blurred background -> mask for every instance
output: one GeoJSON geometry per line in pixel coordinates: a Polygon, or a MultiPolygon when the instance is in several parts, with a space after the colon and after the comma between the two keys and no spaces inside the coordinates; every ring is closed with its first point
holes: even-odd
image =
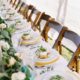
{"type": "Polygon", "coordinates": [[[28,4],[32,4],[39,10],[43,12],[45,12],[55,18],[56,18],[56,20],[65,25],[72,30],[76,32],[80,35],[80,0],[22,0],[28,4]]]}

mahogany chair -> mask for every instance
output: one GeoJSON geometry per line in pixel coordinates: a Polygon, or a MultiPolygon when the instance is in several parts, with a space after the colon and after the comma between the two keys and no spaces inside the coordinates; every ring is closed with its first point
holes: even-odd
{"type": "Polygon", "coordinates": [[[8,0],[10,4],[11,2],[12,4],[12,0],[8,0]]]}
{"type": "Polygon", "coordinates": [[[41,14],[42,13],[35,8],[33,8],[29,16],[28,17],[28,21],[32,22],[31,23],[32,28],[34,28],[36,23],[38,19],[41,14]]]}
{"type": "MultiPolygon", "coordinates": [[[[55,33],[57,33],[56,38],[52,40],[51,46],[52,44],[53,46],[55,42],[59,35],[63,34],[64,32],[67,28],[62,26],[62,25],[55,21],[56,20],[49,19],[48,23],[47,23],[42,32],[42,36],[44,37],[45,41],[47,41],[48,43],[49,35],[50,31],[52,31],[52,34],[54,37],[55,33]]],[[[58,50],[58,49],[57,48],[57,50],[58,50]]]]}
{"type": "Polygon", "coordinates": [[[13,7],[17,1],[18,0],[9,0],[10,3],[13,7]]]}
{"type": "Polygon", "coordinates": [[[22,3],[20,7],[19,6],[18,12],[24,16],[24,18],[26,18],[26,14],[28,11],[28,5],[23,2],[22,3]]]}
{"type": "Polygon", "coordinates": [[[22,0],[16,0],[15,4],[14,5],[15,10],[19,11],[19,10],[23,3],[22,0]]]}
{"type": "Polygon", "coordinates": [[[32,11],[33,7],[32,5],[27,5],[25,2],[22,2],[22,0],[12,0],[10,2],[15,9],[15,10],[24,16],[24,18],[28,19],[28,17],[30,15],[31,12],[29,13],[29,11],[32,11]],[[28,14],[29,13],[29,14],[28,14]]]}
{"type": "Polygon", "coordinates": [[[43,12],[44,13],[41,13],[37,20],[35,24],[35,26],[39,31],[39,32],[43,33],[42,32],[44,28],[48,22],[49,19],[53,19],[53,20],[55,19],[51,18],[52,17],[48,15],[43,12]]]}
{"type": "MultiPolygon", "coordinates": [[[[59,48],[60,49],[59,52],[60,53],[62,54],[62,48],[63,50],[62,46],[63,47],[70,51],[69,54],[71,51],[72,55],[72,56],[69,62],[68,67],[73,70],[73,69],[78,72],[79,71],[78,67],[77,63],[78,65],[77,59],[80,53],[80,36],[74,32],[69,30],[67,30],[60,36],[59,36],[55,43],[53,47],[55,48],[59,48]]],[[[65,51],[65,53],[66,53],[66,52],[65,51]]]]}
{"type": "Polygon", "coordinates": [[[22,0],[11,0],[9,1],[13,8],[14,6],[15,10],[19,10],[19,8],[20,8],[22,4],[22,0]]]}
{"type": "Polygon", "coordinates": [[[28,22],[29,22],[33,12],[35,8],[33,5],[28,5],[27,11],[26,14],[26,18],[28,22]]]}
{"type": "Polygon", "coordinates": [[[15,7],[18,3],[20,0],[8,0],[8,2],[13,6],[11,7],[15,7]]]}

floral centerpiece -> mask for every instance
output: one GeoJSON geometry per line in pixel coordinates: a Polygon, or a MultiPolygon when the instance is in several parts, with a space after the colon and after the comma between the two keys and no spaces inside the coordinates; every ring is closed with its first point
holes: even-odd
{"type": "Polygon", "coordinates": [[[19,57],[19,56],[16,55],[17,51],[15,51],[15,49],[13,47],[11,39],[12,33],[14,32],[14,28],[12,27],[7,27],[7,26],[4,20],[0,18],[0,80],[31,80],[31,71],[29,67],[28,66],[24,66],[22,65],[22,61],[19,57]]]}

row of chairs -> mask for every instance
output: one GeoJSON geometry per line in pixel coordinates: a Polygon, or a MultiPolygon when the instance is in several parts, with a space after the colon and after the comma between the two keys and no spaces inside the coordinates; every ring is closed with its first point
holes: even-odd
{"type": "Polygon", "coordinates": [[[8,0],[9,2],[12,6],[12,7],[16,8],[14,9],[25,17],[23,18],[26,18],[28,22],[31,22],[32,29],[39,30],[39,31],[45,40],[46,41],[48,42],[49,36],[49,32],[50,30],[54,30],[59,34],[55,36],[57,37],[56,38],[54,44],[51,46],[54,48],[58,51],[59,51],[60,54],[62,54],[62,51],[63,47],[67,49],[73,53],[68,65],[69,68],[73,70],[74,68],[75,70],[75,71],[79,72],[80,68],[79,70],[78,63],[78,58],[80,51],[80,36],[74,32],[70,30],[66,27],[61,25],[61,24],[56,21],[55,20],[55,19],[48,15],[43,12],[38,11],[33,5],[28,5],[23,2],[20,0],[8,0]]]}

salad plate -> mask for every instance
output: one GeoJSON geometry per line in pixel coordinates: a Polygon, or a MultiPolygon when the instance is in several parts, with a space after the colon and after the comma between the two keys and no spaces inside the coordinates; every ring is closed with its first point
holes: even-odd
{"type": "MultiPolygon", "coordinates": [[[[14,47],[23,46],[34,44],[38,43],[41,39],[41,36],[38,34],[37,34],[33,31],[29,29],[30,30],[26,29],[28,30],[18,31],[17,33],[13,34],[12,39],[13,45],[14,47]],[[25,34],[29,34],[30,35],[30,39],[26,40],[22,39],[22,36],[25,34]]],[[[27,35],[27,37],[28,37],[28,36],[27,35]]]]}
{"type": "Polygon", "coordinates": [[[55,63],[55,62],[59,60],[60,57],[58,53],[57,55],[56,52],[52,49],[48,50],[41,46],[35,53],[35,66],[40,67],[44,66],[55,63]]]}

